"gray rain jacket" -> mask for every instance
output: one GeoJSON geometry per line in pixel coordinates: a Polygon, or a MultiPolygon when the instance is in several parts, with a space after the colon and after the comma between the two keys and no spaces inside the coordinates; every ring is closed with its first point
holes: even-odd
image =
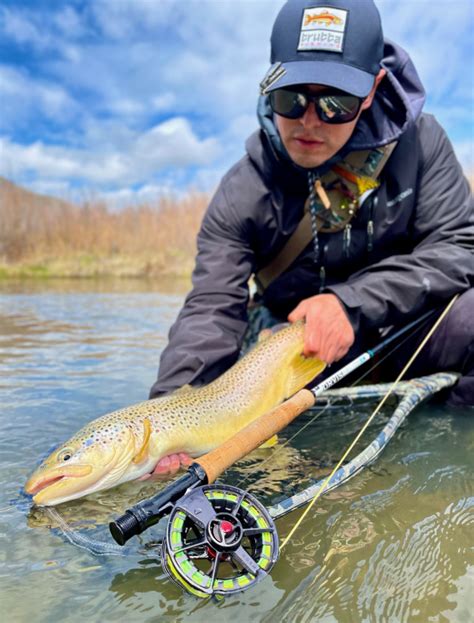
{"type": "MultiPolygon", "coordinates": [[[[472,195],[446,135],[433,116],[421,112],[424,101],[424,91],[410,58],[399,46],[387,41],[383,65],[387,71],[370,109],[363,113],[350,140],[338,157],[351,151],[370,149],[399,140],[381,175],[381,187],[363,203],[352,221],[352,234],[348,257],[343,254],[343,232],[319,235],[319,245],[323,252],[319,265],[314,262],[312,243],[265,291],[262,302],[282,320],[303,299],[318,293],[320,288],[320,263],[324,263],[326,275],[325,291],[335,293],[343,303],[356,332],[401,323],[469,287],[474,277],[474,232],[472,195]],[[373,246],[369,251],[367,225],[369,218],[374,222],[373,246]]],[[[162,353],[158,378],[150,393],[152,397],[171,391],[187,383],[198,385],[210,382],[236,361],[247,325],[248,283],[250,276],[268,264],[280,251],[302,217],[308,191],[307,172],[289,161],[269,114],[260,114],[261,130],[250,136],[246,144],[247,153],[224,177],[206,213],[198,237],[198,253],[193,278],[193,287],[169,335],[169,344],[162,353]]]]}

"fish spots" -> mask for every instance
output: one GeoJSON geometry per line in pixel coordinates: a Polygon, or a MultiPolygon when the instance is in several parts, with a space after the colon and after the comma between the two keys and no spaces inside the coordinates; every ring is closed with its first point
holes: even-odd
{"type": "MultiPolygon", "coordinates": [[[[74,463],[80,463],[83,458],[85,464],[97,464],[105,470],[101,488],[106,488],[143,475],[150,467],[150,458],[164,456],[163,452],[181,446],[196,455],[229,437],[282,400],[293,360],[302,352],[304,325],[295,323],[258,345],[224,374],[207,386],[146,401],[105,415],[91,422],[82,429],[66,444],[62,445],[62,450],[75,449],[74,463]]],[[[55,459],[59,450],[50,456],[55,459]]],[[[70,471],[70,466],[66,464],[64,468],[70,471]]]]}

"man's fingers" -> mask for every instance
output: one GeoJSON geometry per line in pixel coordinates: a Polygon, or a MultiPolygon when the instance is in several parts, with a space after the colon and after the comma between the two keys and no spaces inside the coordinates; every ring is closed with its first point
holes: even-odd
{"type": "Polygon", "coordinates": [[[334,361],[338,361],[344,357],[348,352],[350,348],[350,346],[345,346],[341,347],[337,350],[336,355],[334,361]]]}
{"type": "Polygon", "coordinates": [[[314,323],[307,322],[305,327],[304,340],[304,347],[303,354],[306,356],[319,356],[321,348],[321,335],[319,330],[314,323]]]}
{"type": "Polygon", "coordinates": [[[180,462],[179,456],[176,454],[170,456],[170,467],[169,469],[170,473],[174,474],[175,473],[179,470],[181,465],[180,462]]]}
{"type": "Polygon", "coordinates": [[[167,456],[160,459],[160,460],[155,467],[153,473],[157,474],[161,474],[168,473],[170,464],[170,458],[171,457],[167,456]]]}
{"type": "Polygon", "coordinates": [[[169,473],[174,474],[179,470],[181,466],[186,466],[190,465],[192,461],[191,457],[185,453],[180,453],[178,454],[173,454],[162,458],[157,464],[155,468],[153,473],[158,474],[167,474],[169,473]]]}
{"type": "Polygon", "coordinates": [[[329,364],[339,360],[347,353],[355,338],[353,329],[343,307],[342,303],[332,294],[321,294],[302,300],[288,316],[289,322],[294,322],[300,319],[305,318],[304,348],[302,353],[306,356],[317,357],[329,364]]]}
{"type": "Polygon", "coordinates": [[[288,316],[288,321],[292,323],[304,318],[305,318],[307,310],[306,307],[305,301],[301,301],[297,306],[288,316]]]}
{"type": "Polygon", "coordinates": [[[326,348],[322,353],[322,354],[321,358],[329,365],[330,365],[336,361],[336,356],[337,350],[335,346],[331,344],[331,345],[326,348]]]}
{"type": "Polygon", "coordinates": [[[349,350],[351,344],[350,343],[346,336],[336,335],[336,336],[329,334],[322,342],[320,349],[320,358],[329,365],[338,361],[346,355],[349,350]]]}

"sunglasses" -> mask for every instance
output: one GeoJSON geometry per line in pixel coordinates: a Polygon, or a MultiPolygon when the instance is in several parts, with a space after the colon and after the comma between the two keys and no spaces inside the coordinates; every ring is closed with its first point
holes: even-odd
{"type": "Polygon", "coordinates": [[[303,91],[297,91],[285,88],[281,88],[270,92],[269,97],[270,105],[274,113],[286,118],[293,119],[301,118],[306,112],[311,102],[314,103],[318,117],[324,122],[328,124],[341,124],[349,122],[355,119],[359,112],[364,99],[355,96],[338,90],[330,90],[313,94],[303,91]]]}

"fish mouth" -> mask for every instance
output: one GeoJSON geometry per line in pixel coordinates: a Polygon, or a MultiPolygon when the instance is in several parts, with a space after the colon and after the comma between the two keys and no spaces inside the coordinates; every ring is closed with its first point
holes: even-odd
{"type": "Polygon", "coordinates": [[[49,505],[58,503],[55,494],[63,493],[63,497],[69,499],[68,491],[75,492],[82,489],[84,485],[83,479],[91,474],[93,470],[92,465],[77,465],[57,470],[51,470],[45,473],[41,473],[41,470],[31,476],[25,485],[25,492],[33,497],[33,501],[38,505],[49,505]]]}
{"type": "Polygon", "coordinates": [[[39,492],[52,484],[61,480],[68,476],[62,475],[60,476],[55,476],[37,481],[35,484],[31,484],[27,483],[25,487],[25,492],[33,496],[39,492]]]}

